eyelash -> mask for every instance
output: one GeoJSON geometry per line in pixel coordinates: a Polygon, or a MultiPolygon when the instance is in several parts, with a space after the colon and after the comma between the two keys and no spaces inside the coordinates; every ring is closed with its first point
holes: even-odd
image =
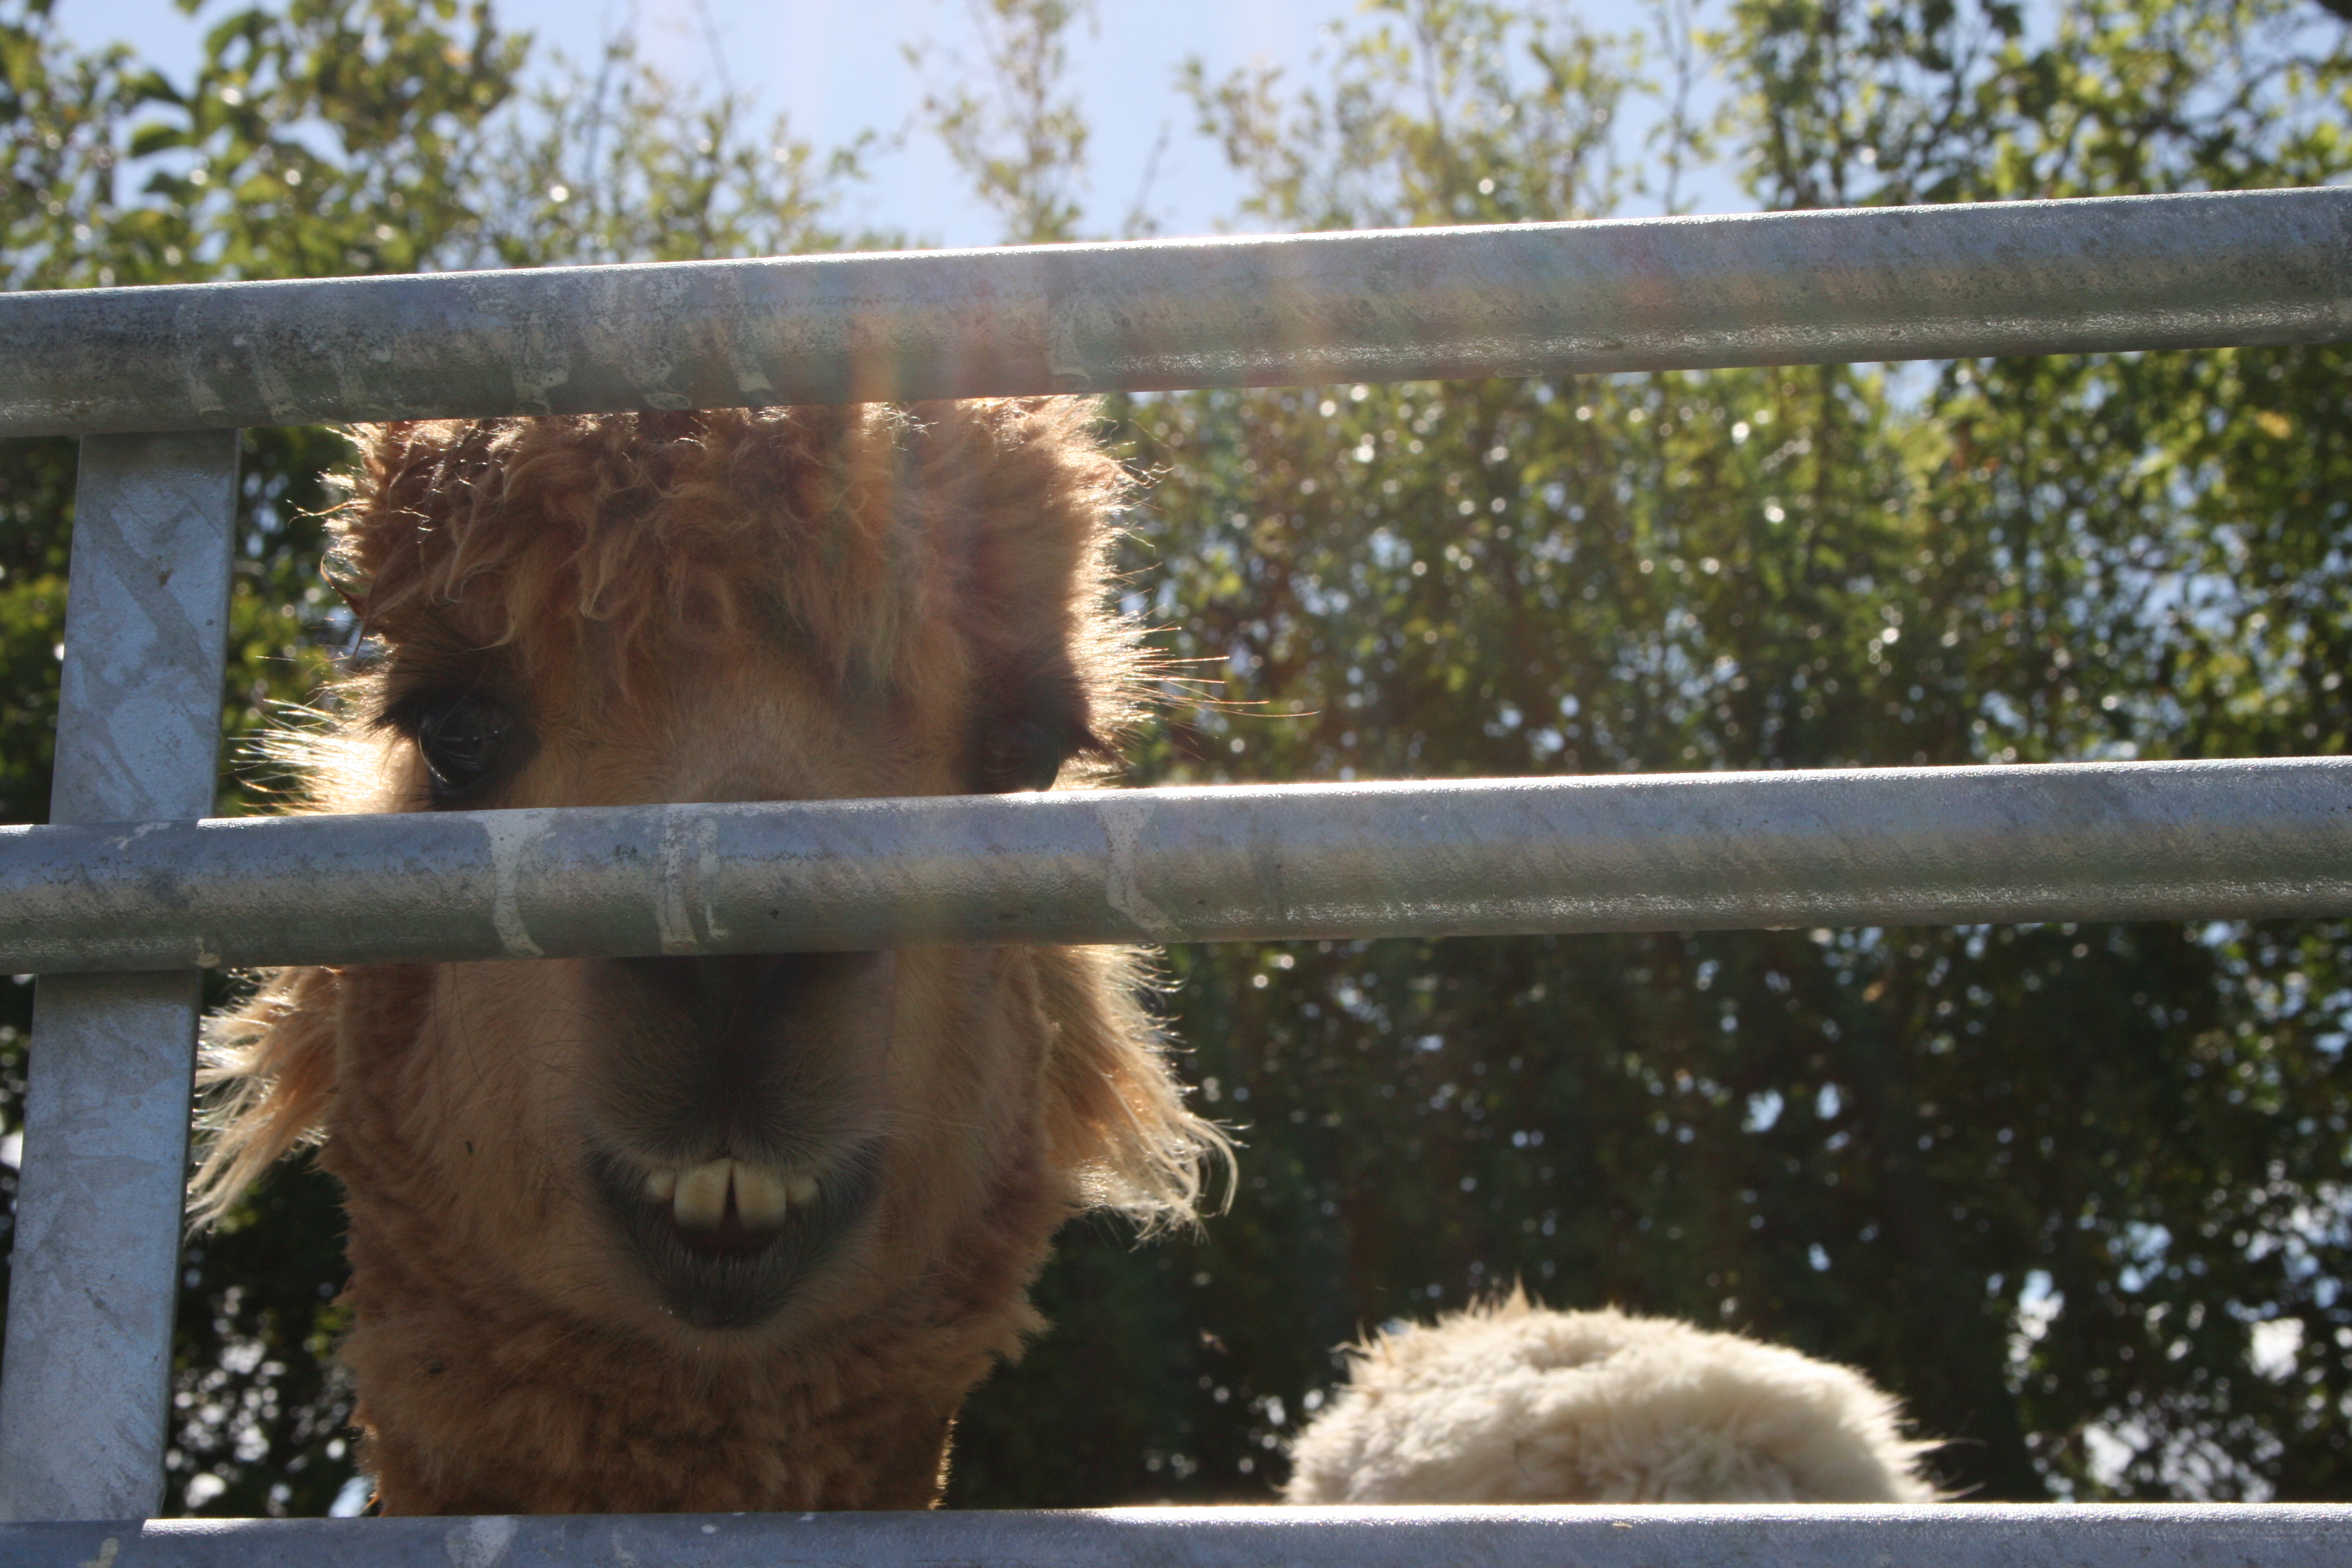
{"type": "Polygon", "coordinates": [[[382,721],[404,732],[416,747],[428,773],[427,792],[432,805],[444,807],[459,805],[509,767],[521,728],[509,708],[477,689],[463,690],[428,689],[406,696],[387,710],[382,721]]]}

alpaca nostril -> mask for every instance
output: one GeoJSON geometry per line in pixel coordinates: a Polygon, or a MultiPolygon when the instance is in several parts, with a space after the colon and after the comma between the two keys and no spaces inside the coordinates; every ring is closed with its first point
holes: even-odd
{"type": "Polygon", "coordinates": [[[750,954],[716,956],[668,956],[602,961],[625,988],[641,989],[709,1027],[723,1029],[739,1026],[761,1012],[789,1005],[808,977],[807,954],[750,954]]]}
{"type": "Polygon", "coordinates": [[[624,985],[641,988],[710,1024],[724,1026],[800,1004],[814,991],[870,967],[884,955],[869,953],[779,953],[703,956],[669,956],[599,960],[624,985]]]}
{"type": "Polygon", "coordinates": [[[682,959],[690,968],[690,982],[702,1004],[717,1017],[738,1022],[768,1008],[787,1003],[804,979],[805,967],[795,955],[751,954],[682,959]]]}
{"type": "Polygon", "coordinates": [[[859,952],[586,960],[591,1122],[595,1142],[646,1166],[683,1172],[708,1162],[733,1158],[786,1173],[824,1167],[845,1148],[874,1135],[894,1010],[890,953],[859,952]]]}

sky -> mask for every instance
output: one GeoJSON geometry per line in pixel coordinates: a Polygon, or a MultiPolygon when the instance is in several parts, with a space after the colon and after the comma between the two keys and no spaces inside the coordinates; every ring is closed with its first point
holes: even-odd
{"type": "MultiPolygon", "coordinates": [[[[846,142],[866,129],[887,134],[905,125],[919,107],[922,88],[901,47],[917,41],[972,54],[965,0],[498,0],[501,25],[535,34],[540,47],[590,59],[605,36],[635,18],[643,48],[666,73],[684,81],[723,79],[791,119],[793,133],[824,149],[846,142]]],[[[1148,206],[1167,236],[1214,232],[1235,207],[1241,191],[1214,146],[1195,134],[1190,108],[1174,88],[1180,63],[1198,55],[1214,76],[1259,59],[1304,72],[1325,26],[1353,14],[1355,0],[1099,0],[1096,27],[1074,40],[1074,72],[1091,126],[1092,226],[1108,232],[1129,211],[1151,168],[1148,206]],[[1168,141],[1155,165],[1152,153],[1165,130],[1168,141]]],[[[943,244],[986,244],[999,238],[997,219],[970,198],[935,141],[919,134],[872,163],[874,177],[848,216],[943,244]]],[[[168,0],[60,0],[57,13],[68,34],[85,45],[128,38],[148,58],[184,79],[197,63],[205,19],[228,14],[227,0],[215,0],[192,22],[168,0]]]]}

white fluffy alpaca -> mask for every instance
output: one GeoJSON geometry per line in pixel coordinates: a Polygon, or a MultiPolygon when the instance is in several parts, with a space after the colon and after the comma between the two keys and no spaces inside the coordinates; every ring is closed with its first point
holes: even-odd
{"type": "Polygon", "coordinates": [[[1536,1307],[1518,1292],[1429,1324],[1379,1335],[1353,1349],[1349,1382],[1296,1440],[1286,1500],[1294,1504],[1573,1502],[1922,1502],[1937,1495],[1916,1469],[1927,1445],[1902,1436],[1897,1403],[1855,1371],[1734,1334],[1612,1310],[1563,1312],[1536,1307]]]}

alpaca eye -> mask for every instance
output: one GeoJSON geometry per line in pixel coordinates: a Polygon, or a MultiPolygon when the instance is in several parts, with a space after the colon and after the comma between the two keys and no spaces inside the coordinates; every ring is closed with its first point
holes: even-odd
{"type": "Polygon", "coordinates": [[[468,695],[425,708],[415,720],[415,738],[432,777],[432,791],[436,802],[453,798],[491,773],[503,761],[516,727],[512,717],[502,706],[479,696],[468,695]]]}
{"type": "Polygon", "coordinates": [[[980,787],[989,794],[1050,789],[1073,748],[1060,726],[1048,724],[1032,717],[1000,721],[988,731],[980,765],[980,787]]]}

